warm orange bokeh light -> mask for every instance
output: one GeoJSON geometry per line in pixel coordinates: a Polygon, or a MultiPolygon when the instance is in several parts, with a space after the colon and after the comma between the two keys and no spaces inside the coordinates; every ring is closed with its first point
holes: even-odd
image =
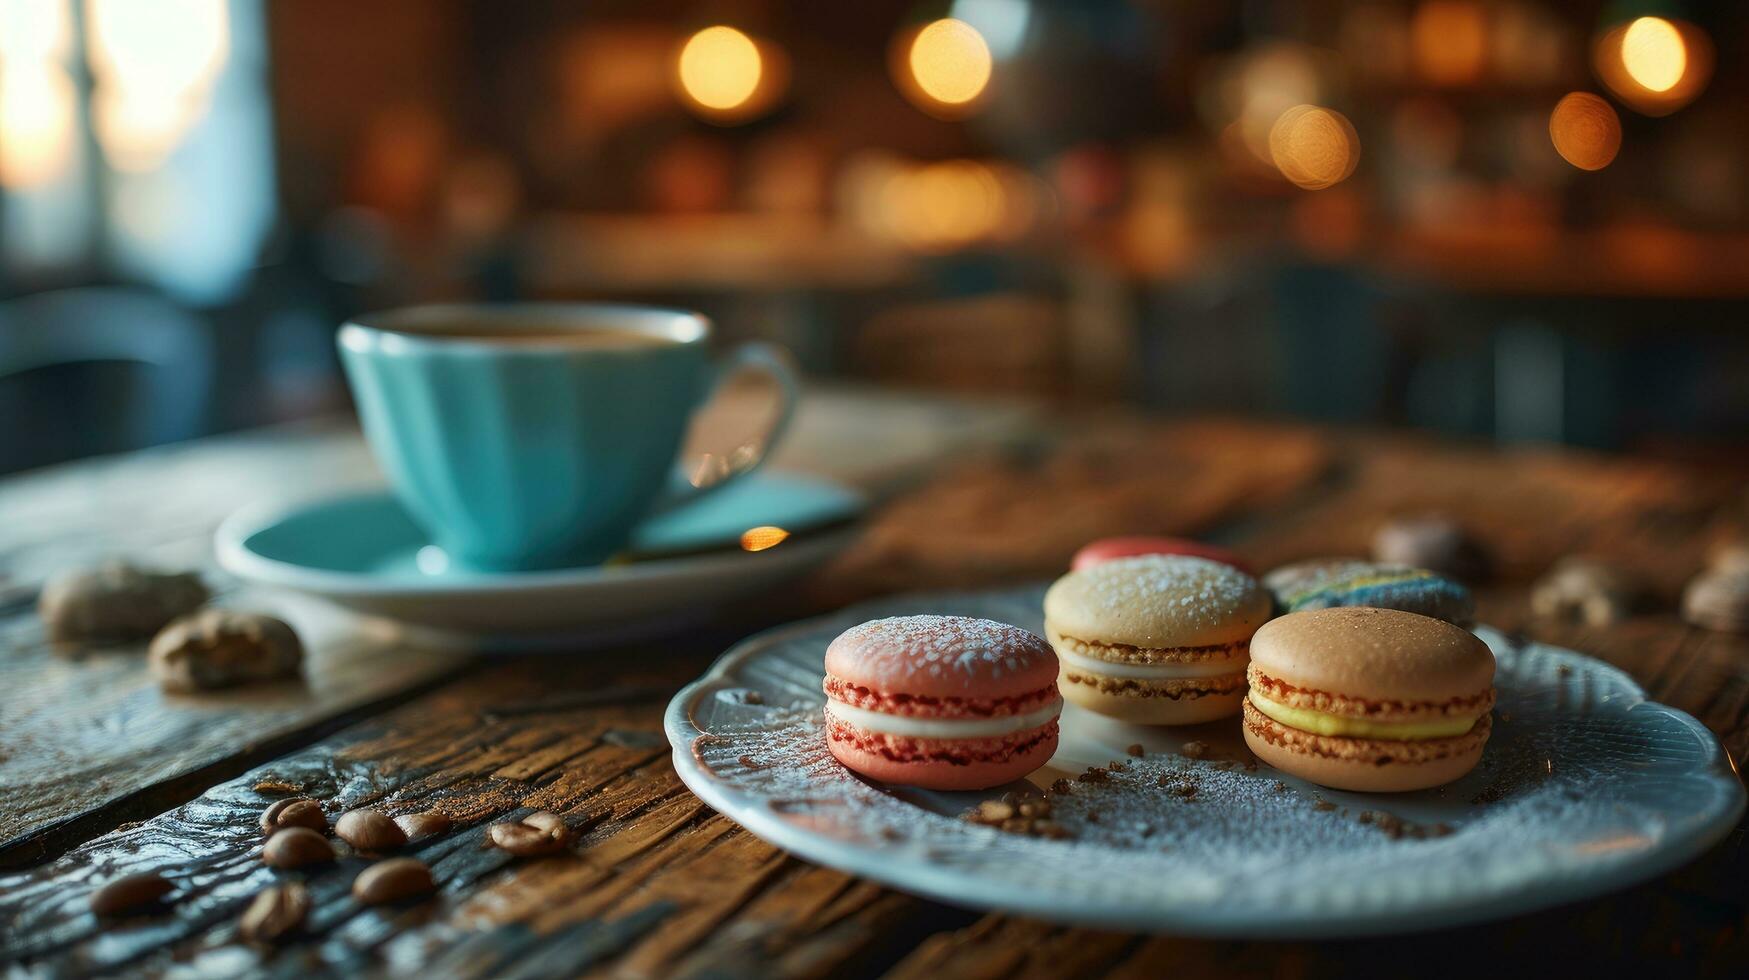
{"type": "Polygon", "coordinates": [[[1679,32],[1671,22],[1657,17],[1641,17],[1631,23],[1622,38],[1621,55],[1624,67],[1629,76],[1652,92],[1666,92],[1679,84],[1686,70],[1688,61],[1686,47],[1679,32]]]}
{"type": "Polygon", "coordinates": [[[734,110],[748,102],[758,90],[763,72],[763,60],[756,44],[746,34],[728,26],[712,26],[695,33],[682,48],[678,61],[679,79],[684,93],[701,108],[720,111],[734,110]]]}
{"type": "Polygon", "coordinates": [[[741,536],[740,545],[743,550],[750,552],[764,551],[776,546],[786,540],[791,535],[787,530],[776,526],[757,526],[746,530],[741,536]]]}
{"type": "Polygon", "coordinates": [[[1623,25],[1618,25],[1599,36],[1593,45],[1593,65],[1599,79],[1622,102],[1639,113],[1652,116],[1665,116],[1692,102],[1709,83],[1713,65],[1713,46],[1704,31],[1690,23],[1658,17],[1641,17],[1623,25]]]}
{"type": "Polygon", "coordinates": [[[1418,7],[1411,23],[1410,40],[1414,62],[1420,74],[1429,81],[1442,85],[1469,85],[1480,80],[1487,58],[1488,33],[1487,12],[1475,0],[1429,0],[1418,7]]]}
{"type": "Polygon", "coordinates": [[[1551,114],[1549,126],[1550,135],[1557,152],[1574,167],[1589,171],[1601,170],[1612,162],[1621,147],[1622,133],[1619,118],[1607,101],[1593,93],[1573,92],[1562,98],[1551,114]]]}
{"type": "Polygon", "coordinates": [[[1002,227],[1006,213],[1005,189],[993,168],[974,160],[948,160],[924,165],[889,176],[882,197],[883,217],[887,232],[905,245],[921,251],[945,251],[960,248],[994,235],[1002,227]]]}
{"type": "Polygon", "coordinates": [[[1285,111],[1272,127],[1269,136],[1270,157],[1284,177],[1301,188],[1315,190],[1331,187],[1350,176],[1358,163],[1360,147],[1358,137],[1352,125],[1341,113],[1322,107],[1301,104],[1285,111]]]}
{"type": "Polygon", "coordinates": [[[923,95],[945,106],[967,105],[977,99],[988,85],[992,72],[992,56],[982,35],[970,24],[949,18],[933,22],[922,28],[911,43],[907,62],[911,76],[923,95]]]}

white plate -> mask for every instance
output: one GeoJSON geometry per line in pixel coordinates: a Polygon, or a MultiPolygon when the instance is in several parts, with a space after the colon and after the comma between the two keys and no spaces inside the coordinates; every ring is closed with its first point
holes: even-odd
{"type": "Polygon", "coordinates": [[[1727,755],[1709,731],[1685,713],[1651,702],[1622,671],[1568,650],[1514,642],[1486,627],[1477,631],[1497,655],[1499,699],[1493,736],[1479,769],[1451,786],[1411,794],[1373,795],[1324,790],[1249,761],[1235,720],[1177,729],[1127,725],[1078,711],[1064,713],[1060,751],[1035,784],[1120,759],[1128,766],[1101,785],[1078,783],[1054,816],[1079,834],[1068,842],[1009,834],[956,819],[990,794],[937,793],[871,784],[850,774],[826,753],[820,723],[824,648],[843,629],[870,618],[923,612],[982,616],[1041,631],[1042,586],[1008,592],[906,597],[780,628],[739,644],[672,701],[665,721],[679,775],[703,800],[763,839],[808,859],[942,901],[1098,927],[1266,938],[1355,936],[1444,927],[1507,916],[1609,892],[1678,867],[1721,839],[1744,811],[1744,792],[1727,755]],[[1423,839],[1393,838],[1358,817],[1372,809],[1424,826],[1447,824],[1450,834],[1423,839]],[[1195,782],[1200,792],[1187,800],[1159,787],[1161,779],[1195,782]],[[1208,744],[1210,756],[1193,761],[1176,750],[1190,739],[1208,744]],[[1148,749],[1142,760],[1124,754],[1137,741],[1148,749]]]}
{"type": "Polygon", "coordinates": [[[474,573],[425,560],[436,550],[386,492],[378,491],[312,502],[246,509],[226,520],[214,535],[219,565],[249,583],[311,595],[360,613],[438,631],[450,637],[537,646],[600,634],[603,627],[616,627],[613,637],[650,632],[650,627],[677,627],[702,617],[726,601],[758,594],[810,570],[844,549],[856,531],[850,523],[866,504],[856,491],[818,478],[768,472],[756,474],[685,509],[647,523],[634,534],[633,545],[652,557],[595,566],[534,572],[474,573]],[[765,550],[745,551],[737,542],[745,529],[782,525],[791,535],[765,550]]]}

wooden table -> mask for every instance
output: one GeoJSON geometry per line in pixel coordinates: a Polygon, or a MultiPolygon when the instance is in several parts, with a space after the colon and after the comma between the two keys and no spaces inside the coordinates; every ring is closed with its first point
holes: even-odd
{"type": "MultiPolygon", "coordinates": [[[[288,488],[314,493],[375,478],[354,432],[340,425],[260,432],[0,481],[0,868],[0,961],[47,973],[308,974],[806,976],[1276,975],[1466,975],[1535,963],[1567,975],[1694,972],[1741,976],[1749,966],[1749,868],[1742,831],[1682,872],[1618,895],[1485,927],[1362,942],[1217,942],[1094,931],[943,907],[790,858],[702,806],[675,778],[659,720],[667,698],[738,637],[762,626],[888,591],[1007,583],[1052,577],[1084,539],[1123,530],[1201,534],[1232,545],[1257,564],[1363,550],[1375,525],[1394,514],[1440,509],[1466,519],[1497,551],[1501,576],[1479,594],[1486,621],[1597,655],[1630,671],[1658,698],[1698,715],[1739,758],[1749,749],[1749,639],[1685,628],[1670,610],[1709,542],[1749,526],[1744,461],[1707,467],[1539,450],[1496,451],[1411,437],[1220,421],[1150,422],[1126,415],[1045,414],[835,392],[812,399],[787,454],[789,464],[835,472],[891,493],[853,549],[787,596],[737,611],[683,637],[582,655],[471,659],[413,648],[339,619],[299,620],[314,649],[306,682],[225,695],[163,696],[145,678],[138,649],[72,653],[47,649],[32,604],[45,574],[115,552],[170,566],[206,565],[211,528],[234,507],[288,488]],[[367,911],[346,896],[357,858],[309,876],[316,907],[306,933],[270,954],[237,943],[235,922],[246,901],[280,874],[259,863],[258,812],[292,789],[342,808],[374,803],[392,812],[443,809],[460,829],[414,851],[433,866],[442,891],[421,903],[367,911]],[[1652,610],[1608,631],[1529,619],[1525,583],[1556,558],[1583,549],[1629,563],[1645,576],[1657,599],[1652,610]],[[574,854],[511,863],[479,843],[487,823],[525,807],[558,810],[585,828],[574,854]],[[182,889],[170,912],[103,928],[86,909],[87,892],[116,874],[161,870],[182,889]]],[[[234,604],[264,603],[213,573],[234,604]]]]}

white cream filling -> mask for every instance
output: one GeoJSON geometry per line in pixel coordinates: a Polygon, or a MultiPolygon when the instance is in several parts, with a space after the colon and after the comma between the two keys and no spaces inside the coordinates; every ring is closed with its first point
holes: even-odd
{"type": "Polygon", "coordinates": [[[1025,714],[987,718],[963,719],[924,718],[889,714],[856,707],[829,699],[825,707],[828,714],[865,730],[885,734],[914,737],[959,739],[999,737],[1047,724],[1059,715],[1063,703],[1058,699],[1044,707],[1025,714]]]}
{"type": "Polygon", "coordinates": [[[1248,662],[1248,658],[1228,659],[1190,663],[1144,664],[1115,663],[1082,656],[1059,649],[1056,654],[1064,666],[1073,667],[1088,673],[1111,677],[1150,680],[1169,680],[1202,678],[1243,674],[1248,662]]]}

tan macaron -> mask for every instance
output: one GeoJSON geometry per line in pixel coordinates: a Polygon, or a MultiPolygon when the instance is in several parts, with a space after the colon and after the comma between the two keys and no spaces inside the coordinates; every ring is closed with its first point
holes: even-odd
{"type": "Polygon", "coordinates": [[[1331,788],[1365,791],[1406,791],[1441,785],[1465,775],[1477,764],[1490,734],[1495,662],[1489,647],[1469,631],[1429,617],[1401,611],[1361,607],[1340,607],[1289,614],[1268,623],[1252,637],[1248,695],[1243,708],[1245,741],[1259,758],[1276,768],[1331,788]]]}
{"type": "Polygon", "coordinates": [[[1248,641],[1272,611],[1270,595],[1250,576],[1224,563],[1181,555],[1150,555],[1101,563],[1064,576],[1051,587],[1044,600],[1046,636],[1060,660],[1059,689],[1066,700],[1108,717],[1146,724],[1191,724],[1236,714],[1245,695],[1248,641]]]}

